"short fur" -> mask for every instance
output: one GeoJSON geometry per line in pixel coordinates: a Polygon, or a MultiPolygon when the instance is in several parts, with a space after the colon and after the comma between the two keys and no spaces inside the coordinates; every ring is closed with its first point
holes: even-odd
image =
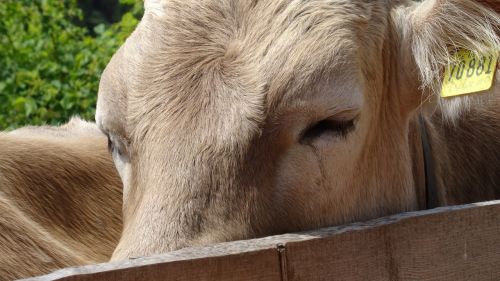
{"type": "MultiPolygon", "coordinates": [[[[484,7],[473,1],[436,1],[435,3],[423,4],[431,6],[432,12],[428,12],[426,7],[414,10],[411,16],[416,24],[411,27],[411,46],[420,75],[422,88],[429,88],[433,95],[439,95],[441,88],[442,79],[435,79],[441,77],[444,68],[450,63],[452,54],[458,49],[466,49],[471,50],[478,54],[500,49],[500,40],[497,35],[500,31],[500,19],[495,11],[484,7]]],[[[459,99],[449,101],[445,99],[439,101],[446,117],[452,120],[465,110],[469,108],[474,99],[466,96],[459,99]]]]}
{"type": "Polygon", "coordinates": [[[499,52],[499,14],[478,2],[467,0],[428,0],[421,3],[403,0],[350,1],[342,0],[277,0],[273,1],[243,0],[145,0],[146,13],[136,30],[113,58],[102,77],[96,116],[97,123],[116,143],[114,158],[119,165],[124,183],[124,232],[112,259],[159,253],[193,245],[240,239],[356,221],[421,208],[425,205],[422,152],[417,117],[422,113],[428,124],[441,189],[439,193],[441,205],[496,198],[500,184],[500,174],[496,152],[482,158],[477,156],[498,149],[498,131],[499,102],[488,94],[442,100],[437,95],[443,70],[455,48],[460,47],[479,52],[499,52]],[[323,121],[355,124],[348,130],[330,129],[314,138],[304,140],[307,131],[323,121]],[[478,174],[476,167],[486,159],[495,163],[478,174]],[[466,150],[473,135],[487,139],[474,141],[476,149],[466,150]],[[470,160],[469,166],[459,164],[470,160]]]}
{"type": "Polygon", "coordinates": [[[121,230],[121,183],[106,147],[106,139],[94,124],[73,118],[69,123],[59,127],[45,126],[37,127],[31,126],[0,134],[0,280],[10,280],[44,274],[59,268],[107,261],[117,243],[121,230]]]}

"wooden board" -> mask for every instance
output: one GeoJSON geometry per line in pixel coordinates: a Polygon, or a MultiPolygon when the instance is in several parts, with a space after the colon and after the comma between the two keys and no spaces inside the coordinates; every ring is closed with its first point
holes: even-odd
{"type": "Polygon", "coordinates": [[[63,269],[42,277],[27,279],[25,280],[43,280],[100,281],[123,280],[129,281],[158,280],[174,280],[178,281],[197,280],[248,280],[281,281],[281,276],[278,252],[274,249],[250,249],[233,253],[235,249],[228,249],[224,247],[219,247],[215,249],[205,248],[194,248],[160,256],[142,258],[121,262],[116,262],[104,264],[63,269]],[[215,254],[208,251],[214,250],[215,254]]]}
{"type": "Polygon", "coordinates": [[[366,222],[299,233],[274,236],[257,239],[216,244],[212,246],[188,248],[158,256],[141,258],[127,261],[64,269],[45,276],[28,279],[33,281],[52,280],[84,281],[97,280],[274,280],[278,281],[303,280],[500,280],[500,200],[473,204],[449,207],[417,212],[406,213],[366,222]]]}
{"type": "Polygon", "coordinates": [[[376,221],[373,226],[357,226],[347,227],[343,230],[329,231],[319,231],[311,235],[324,238],[298,242],[287,243],[285,252],[287,280],[500,280],[500,206],[496,203],[480,207],[461,209],[454,208],[449,211],[425,212],[420,216],[411,215],[376,221]]]}

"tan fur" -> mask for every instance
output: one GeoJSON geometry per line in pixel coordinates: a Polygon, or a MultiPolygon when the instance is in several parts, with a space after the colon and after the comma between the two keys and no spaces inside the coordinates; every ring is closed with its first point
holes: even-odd
{"type": "Polygon", "coordinates": [[[47,126],[22,128],[11,132],[0,133],[0,214],[0,280],[9,280],[43,274],[62,267],[104,262],[108,260],[118,240],[121,229],[121,184],[106,147],[106,139],[94,124],[85,122],[74,117],[68,124],[58,127],[47,126]]]}
{"type": "Polygon", "coordinates": [[[489,102],[481,105],[476,105],[464,113],[455,123],[451,123],[440,113],[433,114],[428,120],[428,126],[433,137],[431,145],[437,172],[439,176],[439,200],[442,205],[448,205],[461,204],[496,199],[500,198],[500,188],[499,184],[500,170],[500,108],[499,89],[489,102]]]}
{"type": "Polygon", "coordinates": [[[474,105],[473,116],[499,116],[497,102],[485,95],[442,102],[436,95],[442,71],[454,47],[464,47],[478,52],[499,50],[498,28],[500,21],[498,14],[471,0],[409,1],[284,0],[266,1],[206,0],[202,1],[146,0],[146,13],[136,30],[113,58],[102,77],[96,116],[97,123],[115,144],[114,157],[124,183],[124,232],[112,259],[117,259],[163,252],[187,246],[253,237],[356,221],[423,207],[423,164],[417,118],[422,108],[429,123],[439,179],[444,186],[440,192],[442,204],[492,198],[496,196],[500,180],[496,168],[485,171],[491,181],[477,196],[465,195],[470,188],[454,187],[453,173],[461,173],[469,184],[483,185],[484,178],[471,176],[473,169],[451,168],[444,159],[452,157],[454,150],[461,151],[457,157],[468,157],[463,147],[450,145],[449,152],[440,148],[454,141],[468,139],[469,126],[474,126],[492,141],[478,148],[478,154],[494,144],[499,132],[492,124],[497,120],[484,118],[468,122],[465,111],[474,105]],[[306,142],[302,137],[307,128],[325,119],[354,122],[355,128],[344,136],[326,133],[306,142]],[[458,124],[464,127],[457,131],[451,130],[458,124]],[[486,109],[483,105],[489,102],[495,104],[486,109]]]}
{"type": "MultiPolygon", "coordinates": [[[[445,67],[451,60],[451,56],[457,49],[464,48],[479,53],[486,53],[492,50],[500,50],[500,38],[495,34],[500,34],[500,19],[495,11],[488,9],[474,1],[440,1],[426,1],[417,8],[411,6],[405,9],[400,9],[399,14],[396,18],[402,22],[413,21],[414,25],[403,25],[402,34],[403,42],[411,46],[411,50],[420,75],[420,87],[424,90],[430,90],[424,97],[435,96],[440,93],[442,79],[436,78],[441,76],[445,67]]],[[[441,99],[439,102],[446,118],[452,120],[474,103],[474,99],[465,96],[458,99],[441,99]]]]}

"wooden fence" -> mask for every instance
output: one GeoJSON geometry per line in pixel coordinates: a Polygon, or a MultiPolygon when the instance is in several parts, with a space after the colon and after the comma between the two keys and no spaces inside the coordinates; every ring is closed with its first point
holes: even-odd
{"type": "Polygon", "coordinates": [[[378,219],[372,221],[299,233],[274,236],[257,239],[216,244],[212,246],[188,248],[157,256],[140,258],[126,261],[63,269],[48,275],[25,280],[65,280],[69,281],[152,280],[261,280],[265,281],[318,280],[500,280],[500,200],[466,205],[447,207],[423,211],[406,213],[378,219]]]}

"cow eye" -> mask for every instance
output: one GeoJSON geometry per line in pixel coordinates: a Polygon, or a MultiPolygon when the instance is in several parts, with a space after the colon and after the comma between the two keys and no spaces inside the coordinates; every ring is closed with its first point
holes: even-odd
{"type": "Polygon", "coordinates": [[[328,119],[324,119],[309,126],[301,133],[299,142],[303,144],[308,144],[322,136],[345,137],[354,127],[354,120],[342,120],[328,119]]]}
{"type": "Polygon", "coordinates": [[[107,135],[107,144],[108,150],[111,154],[113,152],[114,146],[114,145],[109,135],[107,135]]]}
{"type": "Polygon", "coordinates": [[[108,142],[108,151],[112,154],[117,153],[118,155],[122,155],[125,150],[126,150],[121,139],[122,138],[117,137],[113,135],[107,134],[108,142]]]}

